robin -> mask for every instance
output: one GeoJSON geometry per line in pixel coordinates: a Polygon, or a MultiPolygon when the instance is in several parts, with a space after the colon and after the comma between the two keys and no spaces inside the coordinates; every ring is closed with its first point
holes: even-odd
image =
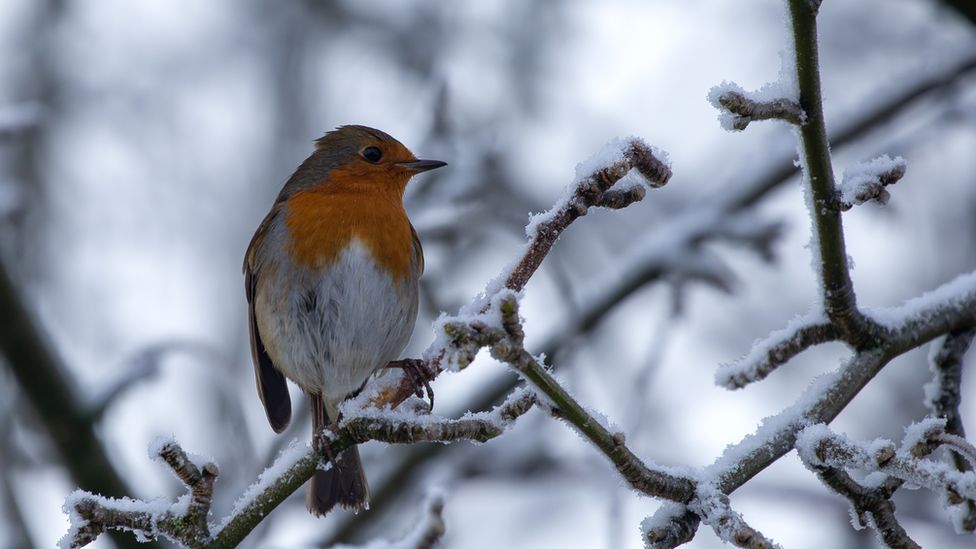
{"type": "MultiPolygon", "coordinates": [[[[250,341],[258,391],[272,429],[279,434],[290,424],[291,404],[285,378],[292,380],[310,397],[314,445],[323,435],[323,428],[338,421],[337,405],[360,390],[370,376],[396,359],[410,339],[418,309],[418,284],[424,265],[421,243],[403,208],[402,198],[409,179],[416,174],[445,166],[446,162],[418,159],[403,144],[384,132],[364,126],[350,125],[337,128],[316,141],[315,149],[287,181],[248,245],[243,268],[248,305],[250,341]]],[[[317,470],[308,485],[306,503],[311,513],[322,517],[336,505],[359,511],[368,504],[368,487],[356,446],[334,457],[328,470],[317,470]]],[[[392,362],[406,368],[412,361],[392,362]]]]}

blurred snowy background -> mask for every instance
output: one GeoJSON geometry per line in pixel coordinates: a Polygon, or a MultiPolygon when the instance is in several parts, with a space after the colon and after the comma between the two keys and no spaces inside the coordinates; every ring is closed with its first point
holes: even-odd
{"type": "MultiPolygon", "coordinates": [[[[622,212],[596,212],[573,225],[528,288],[524,309],[530,351],[544,351],[580,400],[621,427],[640,457],[670,466],[703,466],[797,397],[813,376],[836,366],[844,350],[837,344],[810,351],[756,386],[732,393],[713,385],[714,368],[747,352],[751,342],[808,310],[816,294],[808,249],[809,221],[792,167],[793,137],[786,125],[765,122],[736,135],[721,130],[705,94],[724,79],[752,90],[777,77],[786,30],[783,0],[397,2],[393,1],[0,0],[0,257],[70,377],[82,408],[113,394],[93,426],[118,473],[136,497],[175,497],[182,489],[169,472],[147,458],[146,447],[158,435],[173,435],[190,451],[213,456],[221,467],[215,510],[221,516],[288,439],[308,437],[301,421],[281,437],[271,433],[256,395],[247,343],[241,259],[249,238],[283,182],[325,130],[350,122],[388,131],[422,157],[446,160],[450,167],[413,181],[406,203],[428,255],[422,313],[408,356],[426,348],[437,311],[456,311],[514,256],[528,213],[546,209],[573,177],[573,168],[616,136],[636,135],[669,152],[675,173],[669,185],[622,212]]],[[[894,305],[976,267],[976,29],[968,0],[826,0],[819,20],[828,130],[859,130],[834,149],[836,170],[882,153],[906,157],[910,168],[886,207],[862,206],[844,215],[859,301],[866,306],[894,305]]],[[[659,505],[627,490],[600,456],[564,425],[533,411],[513,432],[485,445],[393,447],[371,442],[362,449],[375,501],[369,513],[310,517],[298,492],[250,536],[247,546],[284,548],[395,537],[417,520],[424,491],[435,484],[447,488],[445,547],[641,547],[638,524],[659,505]]],[[[52,547],[68,526],[60,508],[65,496],[79,484],[51,439],[33,401],[0,359],[0,547],[52,547]]],[[[873,533],[851,529],[846,506],[789,455],[731,496],[749,523],[788,548],[873,547],[873,533]]],[[[929,379],[924,349],[891,363],[833,424],[854,436],[900,439],[902,427],[924,416],[922,385],[929,379]]],[[[481,404],[514,376],[486,359],[462,374],[443,376],[435,384],[439,413],[457,413],[481,404]]],[[[933,494],[901,491],[896,498],[903,525],[924,547],[972,547],[972,540],[954,535],[933,494]]],[[[963,420],[976,429],[976,386],[968,371],[963,388],[963,420]]],[[[701,527],[691,547],[721,546],[710,529],[701,527]]]]}

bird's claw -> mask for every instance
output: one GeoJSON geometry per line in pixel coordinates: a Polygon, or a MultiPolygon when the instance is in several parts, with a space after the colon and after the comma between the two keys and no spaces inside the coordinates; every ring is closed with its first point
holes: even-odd
{"type": "Polygon", "coordinates": [[[419,398],[423,399],[426,393],[430,403],[430,408],[432,411],[434,404],[434,392],[429,382],[437,376],[424,359],[400,359],[402,360],[391,361],[387,367],[394,368],[400,368],[411,382],[414,388],[414,394],[419,398]]]}

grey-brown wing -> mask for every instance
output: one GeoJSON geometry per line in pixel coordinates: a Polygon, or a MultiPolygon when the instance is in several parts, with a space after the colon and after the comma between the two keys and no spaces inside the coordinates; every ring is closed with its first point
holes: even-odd
{"type": "Polygon", "coordinates": [[[423,252],[423,249],[418,235],[412,224],[410,224],[414,252],[418,267],[418,274],[423,274],[425,267],[423,252]]]}
{"type": "Polygon", "coordinates": [[[272,428],[276,433],[280,433],[286,429],[291,420],[291,404],[285,377],[274,365],[263,344],[260,335],[255,314],[255,296],[257,276],[253,271],[248,260],[252,251],[251,249],[260,238],[264,224],[262,224],[249,247],[244,264],[245,288],[248,305],[248,320],[251,352],[254,365],[258,393],[264,406],[268,420],[272,428]]]}

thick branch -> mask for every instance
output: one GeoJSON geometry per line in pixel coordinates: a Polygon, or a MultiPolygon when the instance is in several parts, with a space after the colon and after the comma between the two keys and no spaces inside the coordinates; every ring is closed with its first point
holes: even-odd
{"type": "Polygon", "coordinates": [[[947,423],[946,432],[963,437],[965,433],[959,410],[961,400],[960,391],[962,380],[962,372],[963,358],[968,350],[976,334],[976,329],[970,328],[949,333],[940,343],[936,352],[932,355],[930,367],[934,375],[933,382],[926,388],[927,394],[926,404],[935,416],[945,418],[947,423]]]}
{"type": "Polygon", "coordinates": [[[862,486],[858,483],[847,473],[841,469],[829,467],[816,470],[817,477],[829,487],[849,500],[861,527],[867,527],[873,524],[885,544],[890,548],[903,549],[922,549],[919,545],[911,539],[895,517],[895,507],[889,496],[885,497],[882,489],[869,489],[862,486]]]}
{"type": "MultiPolygon", "coordinates": [[[[894,477],[887,477],[880,485],[871,487],[863,486],[852,478],[843,468],[823,464],[818,454],[808,446],[802,446],[799,453],[804,462],[825,484],[850,502],[853,514],[861,527],[873,527],[888,547],[900,549],[916,549],[920,547],[915,541],[910,538],[895,516],[895,507],[891,499],[894,493],[904,484],[905,480],[894,477]]],[[[944,422],[928,420],[922,424],[914,426],[908,430],[900,452],[904,456],[917,459],[929,455],[938,446],[937,439],[943,434],[944,422]]],[[[813,428],[808,435],[813,438],[826,434],[831,435],[824,425],[813,428]]],[[[881,446],[884,450],[885,460],[890,459],[891,446],[881,446]]],[[[807,437],[807,430],[798,437],[802,439],[807,437]]],[[[798,447],[802,443],[798,439],[798,447]]]]}

